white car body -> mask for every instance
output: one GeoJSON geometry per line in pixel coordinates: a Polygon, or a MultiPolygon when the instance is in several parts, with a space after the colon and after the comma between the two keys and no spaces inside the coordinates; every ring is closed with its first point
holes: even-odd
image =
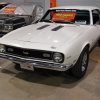
{"type": "MultiPolygon", "coordinates": [[[[16,30],[11,32],[0,39],[0,44],[18,48],[22,48],[24,50],[26,49],[37,50],[61,53],[64,55],[64,61],[61,63],[55,62],[51,60],[39,59],[33,59],[21,57],[17,55],[9,54],[0,52],[0,57],[3,58],[13,61],[13,62],[22,63],[20,60],[24,60],[23,63],[30,64],[26,61],[30,60],[34,62],[30,63],[35,67],[49,69],[64,71],[69,69],[70,68],[75,65],[83,49],[87,46],[89,47],[89,52],[92,48],[100,38],[100,25],[96,23],[96,24],[93,25],[93,23],[92,10],[97,9],[99,10],[100,9],[96,7],[84,6],[70,6],[68,7],[59,7],[51,8],[48,10],[57,9],[75,9],[84,10],[88,10],[90,14],[90,24],[88,25],[83,25],[69,24],[51,23],[43,22],[39,22],[36,24],[27,26],[16,30]],[[53,31],[51,30],[61,25],[62,26],[64,27],[62,27],[56,31],[53,31]],[[45,25],[49,25],[48,26],[44,28],[39,30],[38,28],[40,28],[45,25]],[[15,60],[14,58],[18,58],[19,60],[15,60]],[[44,65],[46,64],[47,66],[44,65]],[[40,63],[42,64],[39,64],[40,63]]],[[[26,53],[27,55],[27,52],[26,53]]]]}

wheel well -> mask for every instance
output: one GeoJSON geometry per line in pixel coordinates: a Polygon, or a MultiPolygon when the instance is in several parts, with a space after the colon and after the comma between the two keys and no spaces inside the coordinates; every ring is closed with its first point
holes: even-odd
{"type": "MultiPolygon", "coordinates": [[[[84,46],[79,55],[80,56],[80,55],[85,47],[88,47],[88,51],[90,47],[90,45],[88,44],[84,46]]],[[[79,57],[78,57],[78,58],[79,58],[79,57]]]]}
{"type": "Polygon", "coordinates": [[[80,53],[81,55],[81,53],[85,47],[88,47],[88,51],[90,47],[89,43],[88,45],[87,43],[82,49],[80,53]]]}
{"type": "MultiPolygon", "coordinates": [[[[86,45],[85,45],[83,49],[86,47],[88,47],[89,52],[90,50],[90,45],[88,44],[86,45]]],[[[81,50],[81,52],[82,52],[82,51],[81,50]]]]}
{"type": "Polygon", "coordinates": [[[90,48],[90,45],[88,44],[84,47],[86,47],[90,48]]]}

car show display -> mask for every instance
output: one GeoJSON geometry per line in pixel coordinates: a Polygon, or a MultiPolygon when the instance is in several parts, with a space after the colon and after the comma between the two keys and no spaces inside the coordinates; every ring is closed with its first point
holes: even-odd
{"type": "Polygon", "coordinates": [[[24,26],[31,24],[31,23],[36,21],[40,19],[43,14],[43,10],[42,6],[38,5],[39,4],[29,3],[18,3],[16,4],[10,4],[0,10],[0,35],[2,36],[11,31],[24,26]]]}
{"type": "MultiPolygon", "coordinates": [[[[87,6],[65,6],[63,7],[57,7],[48,9],[48,10],[37,24],[34,24],[26,26],[11,32],[0,39],[0,57],[6,59],[7,59],[17,64],[17,63],[20,64],[21,68],[30,70],[34,70],[34,68],[40,68],[53,70],[62,71],[70,70],[73,76],[81,78],[85,75],[87,69],[89,57],[89,52],[96,43],[100,38],[100,12],[99,8],[95,7],[87,6]]],[[[2,10],[5,12],[8,11],[8,8],[2,10]]],[[[12,8],[11,11],[15,10],[15,8],[12,8]]]]}

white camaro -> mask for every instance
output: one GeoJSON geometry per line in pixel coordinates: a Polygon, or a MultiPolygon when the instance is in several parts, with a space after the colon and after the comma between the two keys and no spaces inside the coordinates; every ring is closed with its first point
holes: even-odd
{"type": "Polygon", "coordinates": [[[0,39],[0,57],[3,58],[10,60],[13,62],[17,64],[17,63],[21,65],[21,68],[32,70],[35,68],[41,68],[54,70],[65,71],[69,69],[70,69],[72,74],[76,77],[83,77],[85,74],[87,69],[89,57],[89,52],[98,40],[99,40],[100,36],[100,13],[99,8],[95,7],[85,6],[68,6],[66,7],[60,7],[50,8],[44,15],[40,21],[36,24],[30,25],[16,30],[11,32],[0,39]]]}

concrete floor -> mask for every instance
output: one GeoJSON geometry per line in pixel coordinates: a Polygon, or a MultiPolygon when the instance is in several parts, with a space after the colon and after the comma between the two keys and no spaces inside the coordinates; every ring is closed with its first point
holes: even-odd
{"type": "Polygon", "coordinates": [[[80,79],[80,80],[69,75],[64,73],[65,72],[58,73],[54,74],[56,73],[46,70],[35,70],[34,72],[24,71],[19,71],[14,68],[15,65],[9,61],[2,59],[0,59],[0,100],[100,100],[100,63],[92,60],[89,60],[89,63],[88,67],[87,72],[84,78],[80,79]]]}

